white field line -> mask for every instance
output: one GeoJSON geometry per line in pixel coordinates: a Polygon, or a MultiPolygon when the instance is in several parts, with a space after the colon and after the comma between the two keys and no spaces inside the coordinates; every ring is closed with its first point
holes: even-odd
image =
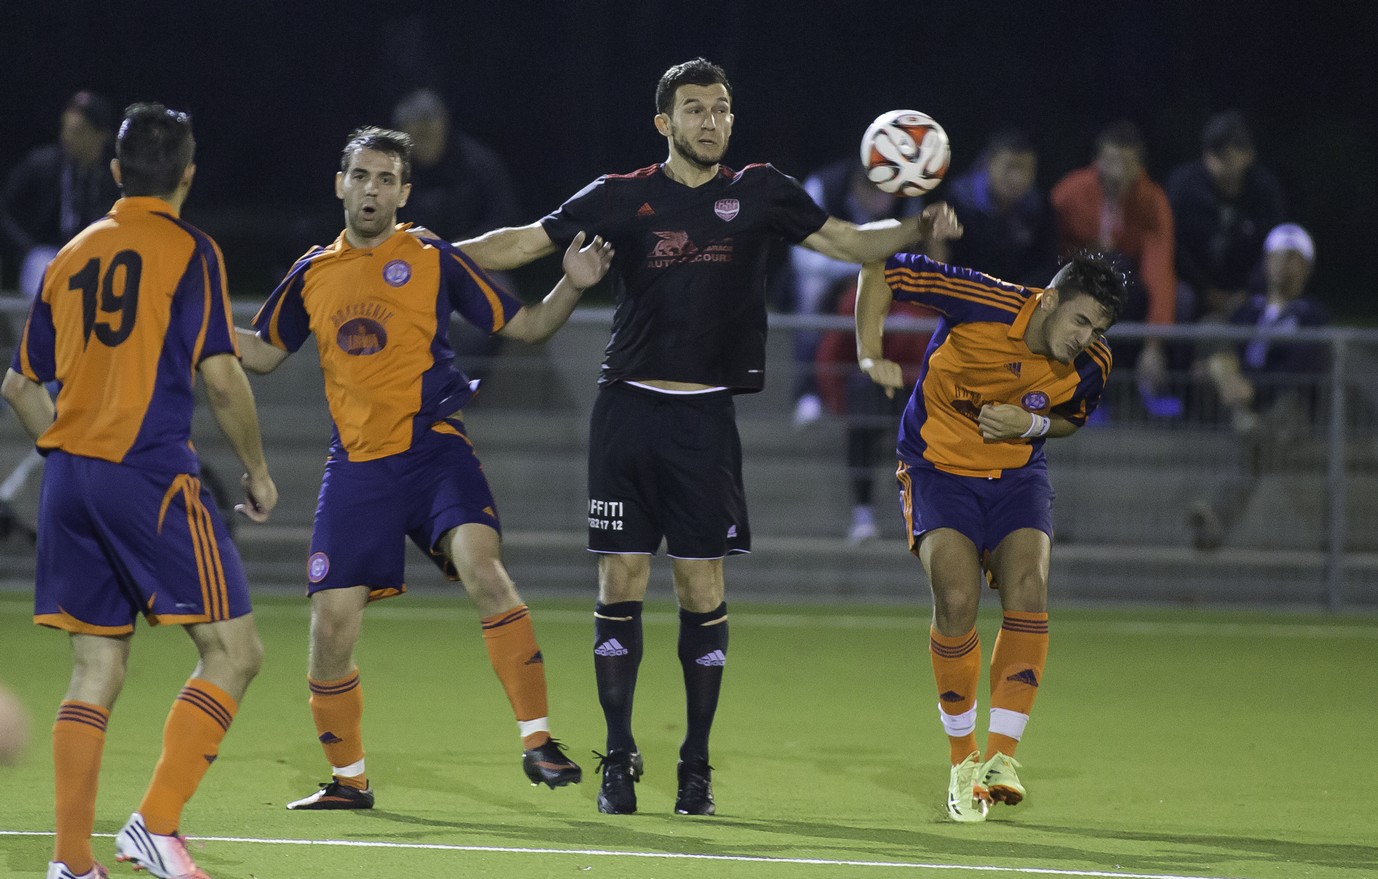
{"type": "MultiPolygon", "coordinates": [[[[647,852],[592,849],[565,849],[444,844],[440,843],[403,843],[383,841],[280,839],[241,837],[198,837],[195,841],[260,845],[316,846],[411,850],[597,857],[711,861],[746,863],[953,871],[1075,877],[1105,877],[1109,879],[1225,879],[1221,877],[1187,876],[1183,875],[985,865],[942,864],[836,859],[768,857],[661,852],[647,852]]],[[[0,830],[0,836],[53,836],[50,832],[0,830]]],[[[115,834],[93,834],[112,839],[115,834]]]]}

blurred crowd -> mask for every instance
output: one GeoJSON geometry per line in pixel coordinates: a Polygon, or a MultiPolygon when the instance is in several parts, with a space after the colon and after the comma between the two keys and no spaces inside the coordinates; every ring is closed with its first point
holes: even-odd
{"type": "MultiPolygon", "coordinates": [[[[928,255],[1034,288],[1046,283],[1065,254],[1085,247],[1114,254],[1133,280],[1126,320],[1161,326],[1216,323],[1255,326],[1269,339],[1236,346],[1209,346],[1150,339],[1114,341],[1117,377],[1133,376],[1135,417],[1181,419],[1185,410],[1212,413],[1244,436],[1255,436],[1280,417],[1269,413],[1315,406],[1278,390],[1327,369],[1324,349],[1288,344],[1278,337],[1292,327],[1325,325],[1330,317],[1306,289],[1318,250],[1307,231],[1289,220],[1278,178],[1258,161],[1252,130],[1242,112],[1225,109],[1203,126],[1200,156],[1171,170],[1163,184],[1151,178],[1145,140],[1135,123],[1123,119],[1100,130],[1087,164],[1062,176],[1048,190],[1040,186],[1038,149],[1026,133],[1011,129],[994,132],[975,162],[929,197],[951,203],[966,229],[962,239],[930,249],[928,255]]],[[[35,294],[47,262],[73,234],[106,212],[118,195],[108,168],[118,112],[108,99],[87,89],[74,94],[60,114],[56,141],[33,150],[7,172],[0,194],[0,274],[27,296],[35,294]]],[[[443,95],[426,87],[399,97],[390,122],[415,138],[414,194],[402,217],[455,240],[525,221],[509,171],[497,152],[458,127],[443,95]]],[[[801,430],[833,416],[844,424],[851,513],[848,540],[856,545],[877,536],[873,482],[880,465],[892,459],[896,405],[857,375],[850,333],[799,331],[794,335],[793,424],[801,430]]],[[[852,314],[857,267],[795,247],[774,281],[783,310],[805,315],[852,314]]],[[[922,209],[925,200],[889,196],[868,183],[856,158],[848,156],[808,174],[803,186],[831,214],[857,223],[908,216],[922,209]]],[[[497,340],[457,328],[454,342],[470,373],[482,376],[497,351],[497,340]]],[[[928,338],[913,333],[893,335],[894,358],[908,365],[910,382],[915,380],[928,338]]],[[[1220,545],[1223,517],[1200,512],[1205,502],[1193,514],[1201,547],[1220,545]]],[[[911,317],[932,317],[906,305],[911,317]]]]}

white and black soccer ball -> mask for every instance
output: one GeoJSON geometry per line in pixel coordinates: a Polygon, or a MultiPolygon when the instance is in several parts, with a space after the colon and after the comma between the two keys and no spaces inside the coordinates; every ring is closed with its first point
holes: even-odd
{"type": "Polygon", "coordinates": [[[931,191],[941,182],[950,165],[950,145],[946,132],[933,118],[921,112],[910,110],[894,110],[882,114],[873,121],[866,131],[861,143],[860,156],[869,180],[884,192],[906,197],[919,196],[931,191]]]}

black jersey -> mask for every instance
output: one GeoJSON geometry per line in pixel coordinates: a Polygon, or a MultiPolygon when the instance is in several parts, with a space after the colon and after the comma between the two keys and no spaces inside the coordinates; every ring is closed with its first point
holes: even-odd
{"type": "Polygon", "coordinates": [[[671,180],[657,164],[626,175],[606,175],[593,182],[540,222],[552,241],[565,248],[579,231],[603,236],[615,246],[613,279],[617,300],[612,332],[599,379],[601,385],[627,379],[654,379],[722,386],[738,392],[760,391],[764,382],[766,328],[765,275],[769,245],[773,237],[797,244],[822,227],[828,216],[795,180],[767,164],[752,164],[737,172],[721,166],[717,177],[695,189],[671,180]]]}

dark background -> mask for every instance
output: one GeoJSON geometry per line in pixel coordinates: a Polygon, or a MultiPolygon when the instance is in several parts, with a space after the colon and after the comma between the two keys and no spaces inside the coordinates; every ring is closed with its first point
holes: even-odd
{"type": "Polygon", "coordinates": [[[1314,291],[1348,321],[1369,323],[1374,315],[1371,265],[1378,220],[1378,81],[1378,5],[1370,2],[1248,3],[1172,0],[1090,3],[998,2],[763,2],[439,3],[207,3],[18,3],[0,2],[0,117],[6,121],[0,158],[7,167],[34,145],[55,139],[57,118],[68,95],[83,87],[103,92],[119,104],[151,98],[193,112],[198,139],[198,178],[184,215],[221,240],[236,295],[261,298],[294,256],[342,226],[330,182],[346,132],[364,122],[388,123],[393,100],[413,86],[434,85],[450,99],[459,124],[497,149],[511,166],[525,214],[534,221],[600,173],[631,170],[663,159],[666,145],[652,127],[654,84],[666,66],[702,54],[727,68],[735,89],[736,128],[726,164],[767,161],[800,178],[828,160],[855,152],[860,134],[878,112],[901,107],[924,110],[945,125],[953,144],[954,174],[972,164],[990,131],[1011,124],[1027,128],[1041,152],[1040,185],[1047,189],[1064,173],[1089,161],[1093,139],[1104,123],[1123,117],[1137,121],[1148,139],[1150,176],[1162,183],[1173,166],[1198,156],[1200,131],[1208,114],[1234,105],[1244,111],[1255,131],[1260,160],[1280,177],[1291,217],[1313,231],[1319,252],[1314,291]]]}

